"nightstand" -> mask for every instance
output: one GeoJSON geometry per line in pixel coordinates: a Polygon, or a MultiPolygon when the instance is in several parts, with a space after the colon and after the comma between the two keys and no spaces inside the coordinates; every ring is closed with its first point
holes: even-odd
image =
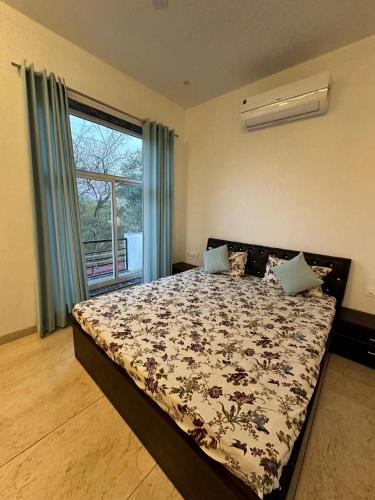
{"type": "Polygon", "coordinates": [[[183,262],[179,262],[172,264],[172,273],[173,275],[192,269],[196,268],[197,266],[183,262]]]}
{"type": "Polygon", "coordinates": [[[370,314],[343,307],[337,314],[335,328],[331,346],[331,351],[348,358],[368,366],[375,368],[375,315],[370,314]]]}

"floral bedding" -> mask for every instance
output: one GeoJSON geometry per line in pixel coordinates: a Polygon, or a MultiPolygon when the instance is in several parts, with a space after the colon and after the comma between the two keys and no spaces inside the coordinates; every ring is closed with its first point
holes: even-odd
{"type": "Polygon", "coordinates": [[[140,388],[159,404],[185,432],[192,436],[208,455],[220,462],[252,488],[260,498],[277,487],[281,473],[303,424],[308,403],[315,387],[326,341],[334,315],[335,299],[328,296],[321,298],[285,295],[280,289],[270,287],[259,279],[207,274],[201,268],[132,288],[115,292],[76,304],[73,314],[82,327],[113,360],[124,368],[140,388]]]}

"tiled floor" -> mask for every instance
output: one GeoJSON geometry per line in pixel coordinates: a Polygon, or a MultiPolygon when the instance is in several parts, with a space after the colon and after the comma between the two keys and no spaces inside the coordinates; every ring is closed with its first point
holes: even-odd
{"type": "MultiPolygon", "coordinates": [[[[65,329],[43,340],[34,335],[0,346],[0,499],[54,500],[59,499],[123,499],[172,500],[182,498],[151,457],[74,357],[71,330],[65,329]]],[[[374,431],[375,427],[375,371],[333,355],[330,362],[296,496],[297,500],[364,499],[375,499],[375,492],[373,474],[375,459],[374,431]]]]}

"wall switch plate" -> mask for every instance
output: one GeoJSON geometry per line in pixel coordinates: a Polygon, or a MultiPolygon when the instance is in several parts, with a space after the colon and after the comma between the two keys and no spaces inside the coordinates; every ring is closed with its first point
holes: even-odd
{"type": "Polygon", "coordinates": [[[369,287],[368,286],[366,295],[370,297],[375,298],[375,287],[369,287]]]}
{"type": "Polygon", "coordinates": [[[191,258],[197,258],[199,256],[199,252],[195,250],[188,250],[187,252],[187,256],[191,258]]]}

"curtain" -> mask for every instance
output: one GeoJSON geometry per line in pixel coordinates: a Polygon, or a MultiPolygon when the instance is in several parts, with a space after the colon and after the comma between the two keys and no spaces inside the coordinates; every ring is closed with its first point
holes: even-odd
{"type": "Polygon", "coordinates": [[[67,100],[67,93],[64,83],[52,73],[48,77],[45,71],[36,74],[32,65],[27,68],[24,63],[21,68],[21,73],[25,86],[29,128],[30,150],[34,196],[34,205],[37,263],[37,275],[38,331],[41,336],[67,325],[68,316],[74,304],[88,297],[80,224],[79,210],[67,100]]]}
{"type": "Polygon", "coordinates": [[[174,150],[174,131],[163,125],[150,122],[146,122],[143,127],[144,186],[143,215],[144,222],[143,233],[143,278],[145,283],[172,274],[172,237],[173,215],[173,172],[174,150]]]}

